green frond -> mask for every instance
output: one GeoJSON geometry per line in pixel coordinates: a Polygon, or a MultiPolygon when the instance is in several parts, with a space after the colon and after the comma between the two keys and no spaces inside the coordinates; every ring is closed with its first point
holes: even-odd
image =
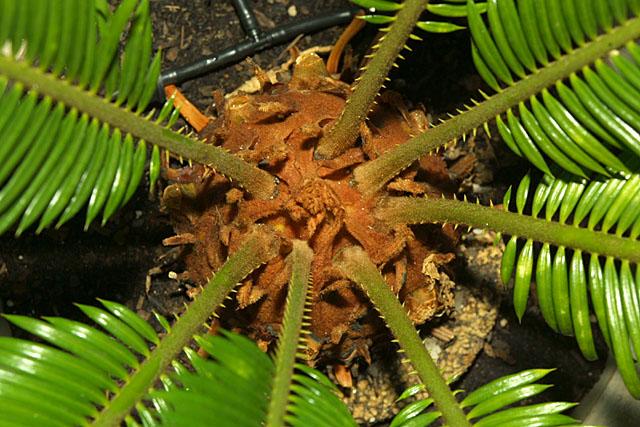
{"type": "Polygon", "coordinates": [[[345,404],[340,400],[336,386],[327,378],[319,372],[303,364],[296,364],[296,372],[293,377],[292,393],[288,410],[289,414],[284,419],[293,427],[316,426],[320,427],[328,425],[344,427],[356,427],[356,423],[345,404]]]}
{"type": "MultiPolygon", "coordinates": [[[[527,159],[537,168],[547,174],[551,174],[551,165],[556,164],[572,174],[585,177],[594,172],[605,175],[630,169],[617,158],[628,153],[640,158],[640,106],[637,101],[640,91],[637,77],[640,73],[640,49],[635,42],[628,42],[623,51],[611,50],[606,60],[593,56],[591,64],[567,76],[550,87],[507,110],[506,121],[497,116],[498,128],[503,139],[515,153],[527,159]]],[[[469,26],[471,30],[473,58],[477,69],[487,83],[498,92],[502,91],[502,85],[511,86],[517,81],[526,78],[551,62],[563,60],[577,48],[585,46],[616,28],[627,25],[638,13],[637,2],[620,0],[610,2],[590,1],[572,1],[491,0],[487,2],[486,24],[480,15],[482,11],[472,0],[467,2],[469,26]]]]}
{"type": "MultiPolygon", "coordinates": [[[[3,425],[33,426],[103,425],[100,408],[112,405],[108,396],[124,392],[133,372],[143,370],[142,366],[152,364],[149,346],[159,346],[164,338],[160,338],[149,324],[124,306],[113,302],[101,301],[105,309],[88,306],[79,306],[87,315],[104,329],[106,333],[82,323],[61,318],[32,319],[24,316],[5,316],[14,324],[34,334],[53,346],[7,337],[0,337],[0,400],[3,410],[3,425]]],[[[135,390],[138,402],[125,419],[130,426],[188,425],[193,426],[262,426],[266,418],[275,368],[271,359],[247,338],[222,330],[219,336],[194,336],[195,342],[211,356],[211,360],[204,359],[189,347],[184,347],[185,363],[175,359],[160,379],[162,386],[153,390],[151,380],[141,389],[135,390]]],[[[297,365],[287,423],[293,426],[332,425],[356,426],[346,407],[337,396],[335,386],[319,372],[304,365],[297,365]]],[[[157,372],[158,367],[148,372],[153,378],[163,372],[157,372]]]]}
{"type": "MultiPolygon", "coordinates": [[[[524,427],[534,425],[543,427],[548,426],[564,425],[579,426],[578,421],[562,413],[576,405],[568,402],[551,402],[521,406],[503,409],[508,406],[522,401],[546,390],[550,385],[536,383],[552,370],[538,369],[532,369],[499,378],[484,385],[469,394],[460,401],[460,407],[468,409],[467,417],[477,427],[496,427],[501,426],[524,427]]],[[[433,399],[428,398],[414,401],[402,409],[391,422],[390,427],[428,426],[440,419],[441,413],[432,409],[433,399]]],[[[415,386],[404,392],[399,400],[403,400],[415,395],[424,387],[415,386]]]]}
{"type": "Polygon", "coordinates": [[[159,425],[175,426],[179,425],[198,426],[260,426],[266,417],[270,387],[274,371],[274,366],[270,358],[252,342],[246,338],[223,330],[219,336],[209,336],[197,338],[197,342],[211,356],[210,360],[204,359],[191,349],[185,349],[188,365],[175,363],[176,370],[168,376],[170,383],[165,389],[152,392],[150,397],[162,403],[156,415],[159,425]]]}
{"type": "MultiPolygon", "coordinates": [[[[502,258],[501,275],[505,285],[514,276],[514,307],[519,318],[523,317],[528,301],[531,281],[535,281],[535,290],[542,315],[551,328],[566,335],[574,335],[582,352],[589,361],[597,358],[590,319],[590,303],[601,330],[614,354],[626,385],[634,396],[640,396],[640,378],[634,366],[635,355],[640,349],[640,305],[639,300],[640,268],[635,262],[564,246],[558,246],[545,242],[539,247],[532,238],[523,239],[513,235],[508,242],[502,258]]],[[[638,173],[589,181],[561,173],[557,179],[547,176],[533,189],[529,175],[522,180],[515,193],[515,209],[521,215],[529,213],[534,217],[542,216],[546,220],[589,230],[595,230],[638,241],[640,234],[640,175],[638,173]],[[530,205],[530,211],[524,208],[530,205]]],[[[511,206],[512,192],[508,192],[504,202],[505,209],[511,206]]]]}
{"type": "MultiPolygon", "coordinates": [[[[101,213],[103,224],[132,197],[143,175],[147,160],[147,148],[144,140],[134,138],[78,109],[50,96],[42,96],[38,88],[27,89],[23,84],[15,82],[0,69],[0,133],[3,137],[0,155],[0,235],[16,224],[15,234],[20,235],[35,223],[39,232],[53,224],[59,227],[87,206],[85,228],[101,213]]],[[[160,55],[151,58],[151,26],[148,1],[126,0],[113,12],[103,2],[68,0],[59,3],[31,1],[20,2],[7,1],[0,4],[3,18],[7,20],[0,35],[4,61],[25,63],[73,84],[97,94],[138,114],[145,110],[155,90],[160,68],[160,55]],[[118,53],[120,38],[128,24],[129,28],[121,57],[118,53]]],[[[163,121],[176,119],[169,104],[158,118],[163,121]]]]}
{"type": "Polygon", "coordinates": [[[313,252],[305,241],[294,240],[292,251],[288,258],[288,262],[291,268],[291,274],[280,334],[274,360],[276,374],[270,390],[270,403],[265,425],[269,427],[277,427],[283,424],[288,412],[297,407],[295,398],[297,395],[293,394],[295,376],[293,371],[300,354],[298,347],[306,348],[306,334],[303,330],[304,315],[310,296],[311,267],[313,256],[313,252]]]}
{"type": "MultiPolygon", "coordinates": [[[[161,338],[148,323],[124,306],[113,302],[101,301],[104,308],[79,305],[80,309],[102,329],[59,317],[49,317],[39,320],[23,316],[5,315],[11,323],[33,334],[48,345],[0,336],[0,405],[3,409],[3,425],[20,426],[62,426],[77,425],[114,426],[126,418],[130,426],[135,421],[132,417],[136,408],[142,420],[151,418],[167,406],[164,402],[148,398],[148,393],[158,379],[169,385],[164,376],[171,364],[178,374],[189,371],[176,360],[198,333],[215,308],[219,306],[234,286],[253,270],[273,257],[279,250],[279,243],[272,235],[256,232],[232,255],[221,269],[171,327],[163,317],[157,316],[165,331],[161,338]],[[148,403],[153,404],[148,411],[143,407],[148,403]]],[[[246,371],[260,366],[247,362],[243,366],[246,371]]],[[[232,353],[224,357],[235,358],[232,353]]]]}
{"type": "MultiPolygon", "coordinates": [[[[153,422],[145,425],[234,426],[258,427],[266,423],[271,386],[275,373],[275,367],[271,359],[247,338],[222,330],[220,336],[197,337],[198,344],[211,355],[211,360],[203,359],[192,350],[186,349],[188,364],[174,364],[174,370],[165,381],[165,389],[154,391],[149,395],[158,409],[154,414],[153,422]]],[[[345,404],[338,397],[336,388],[321,372],[303,365],[296,365],[297,371],[293,376],[294,382],[289,413],[286,417],[287,425],[296,426],[356,426],[345,404]]]]}
{"type": "Polygon", "coordinates": [[[158,345],[159,338],[151,326],[125,307],[115,303],[103,301],[104,309],[81,307],[95,319],[99,319],[108,331],[118,336],[117,340],[108,334],[78,322],[57,318],[38,320],[22,316],[4,316],[13,324],[32,333],[52,346],[6,337],[0,338],[0,372],[0,399],[2,403],[4,420],[12,425],[39,425],[43,426],[70,425],[86,425],[88,420],[99,416],[99,408],[109,404],[108,394],[120,391],[119,381],[129,379],[129,369],[140,369],[139,357],[148,357],[148,345],[158,345]],[[21,413],[20,408],[29,407],[29,413],[21,413]],[[141,342],[144,350],[140,351],[141,342]]]}
{"type": "Polygon", "coordinates": [[[597,359],[590,322],[589,298],[592,304],[599,324],[613,351],[623,378],[632,395],[640,397],[640,379],[634,363],[640,344],[640,305],[638,299],[640,248],[640,176],[636,174],[590,181],[565,175],[564,179],[547,177],[532,191],[530,177],[526,176],[516,190],[507,192],[503,205],[507,208],[513,207],[516,213],[454,200],[404,197],[389,198],[379,205],[375,216],[390,224],[416,224],[429,222],[459,224],[493,230],[510,236],[503,255],[501,273],[504,282],[515,276],[513,300],[517,317],[523,318],[533,279],[542,313],[551,327],[567,335],[575,335],[581,350],[588,359],[597,359]],[[544,208],[544,218],[539,217],[544,208]]]}
{"type": "Polygon", "coordinates": [[[272,257],[278,250],[278,243],[267,235],[255,234],[234,254],[171,328],[160,315],[157,320],[166,330],[159,336],[148,323],[126,307],[113,302],[101,301],[103,308],[81,305],[77,306],[102,329],[59,317],[48,317],[40,320],[14,315],[4,316],[13,324],[31,333],[48,344],[41,344],[20,339],[0,337],[0,405],[3,409],[3,425],[20,426],[118,425],[122,419],[128,426],[189,425],[263,426],[269,418],[278,384],[284,384],[283,412],[274,425],[310,426],[317,425],[356,426],[355,422],[330,381],[317,371],[294,362],[304,309],[306,288],[297,286],[308,281],[310,264],[309,249],[305,246],[306,262],[294,262],[293,284],[300,304],[293,304],[288,323],[296,326],[291,317],[298,318],[297,327],[284,329],[293,332],[280,338],[284,343],[293,342],[293,358],[285,358],[292,352],[281,350],[274,361],[247,338],[224,331],[218,336],[197,336],[213,307],[219,306],[230,290],[252,270],[272,257]],[[205,359],[187,345],[194,340],[213,360],[205,359]]]}
{"type": "Polygon", "coordinates": [[[258,197],[270,197],[275,190],[275,181],[269,174],[232,156],[223,150],[169,130],[178,117],[169,100],[158,114],[143,115],[155,91],[160,69],[160,53],[152,57],[151,28],[148,0],[123,0],[114,11],[104,0],[67,0],[56,2],[27,1],[0,1],[0,136],[0,234],[15,226],[17,236],[38,222],[37,232],[53,224],[60,226],[86,207],[85,229],[100,215],[103,224],[132,197],[142,178],[147,160],[146,140],[153,145],[150,166],[151,190],[159,173],[159,146],[180,157],[211,165],[258,197]]]}

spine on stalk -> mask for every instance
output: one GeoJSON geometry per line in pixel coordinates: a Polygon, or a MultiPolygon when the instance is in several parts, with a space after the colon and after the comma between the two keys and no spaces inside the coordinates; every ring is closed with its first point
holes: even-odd
{"type": "Polygon", "coordinates": [[[315,157],[321,159],[328,159],[336,157],[353,145],[357,139],[360,125],[366,118],[390,70],[394,65],[401,52],[406,46],[406,42],[413,30],[420,16],[428,4],[428,0],[405,0],[390,26],[377,45],[373,47],[376,51],[371,60],[366,66],[363,73],[358,80],[354,90],[347,103],[343,112],[334,125],[320,141],[315,153],[315,157]]]}

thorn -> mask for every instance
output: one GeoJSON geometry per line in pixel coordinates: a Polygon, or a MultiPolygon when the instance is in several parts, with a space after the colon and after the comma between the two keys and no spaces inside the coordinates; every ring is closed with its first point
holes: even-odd
{"type": "Polygon", "coordinates": [[[485,132],[490,139],[492,137],[488,122],[485,122],[483,125],[485,132]]]}

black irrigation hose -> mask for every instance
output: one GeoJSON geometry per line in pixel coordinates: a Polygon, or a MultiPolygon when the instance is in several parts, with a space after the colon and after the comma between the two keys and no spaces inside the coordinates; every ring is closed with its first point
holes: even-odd
{"type": "Polygon", "coordinates": [[[248,0],[231,0],[234,6],[242,27],[245,33],[254,41],[259,41],[262,36],[262,32],[256,19],[255,15],[252,11],[248,3],[248,0]]]}
{"type": "Polygon", "coordinates": [[[348,23],[359,9],[355,8],[347,8],[332,12],[329,12],[283,25],[263,33],[259,31],[258,27],[253,25],[254,20],[252,12],[247,13],[246,2],[242,0],[235,0],[234,4],[239,12],[240,20],[243,27],[253,38],[252,29],[256,31],[257,39],[243,41],[236,45],[187,65],[167,70],[159,76],[158,84],[157,99],[164,100],[164,86],[171,84],[178,84],[211,72],[217,69],[241,60],[258,52],[291,40],[301,34],[315,32],[329,27],[348,23]]]}

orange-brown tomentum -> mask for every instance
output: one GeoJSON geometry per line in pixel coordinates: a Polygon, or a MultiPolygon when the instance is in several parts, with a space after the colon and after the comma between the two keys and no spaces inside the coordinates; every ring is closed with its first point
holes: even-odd
{"type": "MultiPolygon", "coordinates": [[[[376,334],[384,331],[365,296],[332,265],[332,256],[346,245],[361,245],[379,268],[415,323],[420,324],[452,308],[452,283],[443,270],[452,257],[455,235],[450,229],[437,226],[388,226],[373,217],[374,207],[383,196],[404,194],[437,195],[452,190],[445,163],[440,157],[426,156],[391,182],[381,194],[365,199],[351,184],[353,168],[406,141],[411,134],[425,129],[426,119],[421,111],[408,111],[396,95],[386,94],[361,131],[361,143],[334,160],[314,161],[313,150],[324,129],[338,117],[350,92],[346,84],[328,77],[320,57],[304,54],[298,60],[289,83],[265,84],[259,94],[235,94],[218,107],[218,116],[202,136],[278,177],[278,195],[270,200],[253,199],[213,171],[199,167],[173,175],[188,177],[190,182],[173,184],[165,190],[164,202],[172,217],[177,235],[169,243],[189,245],[185,256],[186,270],[181,278],[203,285],[223,263],[228,253],[234,251],[244,235],[257,223],[270,225],[285,238],[307,240],[314,253],[312,272],[313,287],[311,323],[312,341],[311,358],[338,358],[347,362],[357,354],[368,358],[368,348],[376,334]]],[[[222,323],[228,327],[241,329],[266,347],[275,340],[281,322],[289,274],[285,252],[257,271],[239,285],[234,301],[222,314],[222,323]]]]}

